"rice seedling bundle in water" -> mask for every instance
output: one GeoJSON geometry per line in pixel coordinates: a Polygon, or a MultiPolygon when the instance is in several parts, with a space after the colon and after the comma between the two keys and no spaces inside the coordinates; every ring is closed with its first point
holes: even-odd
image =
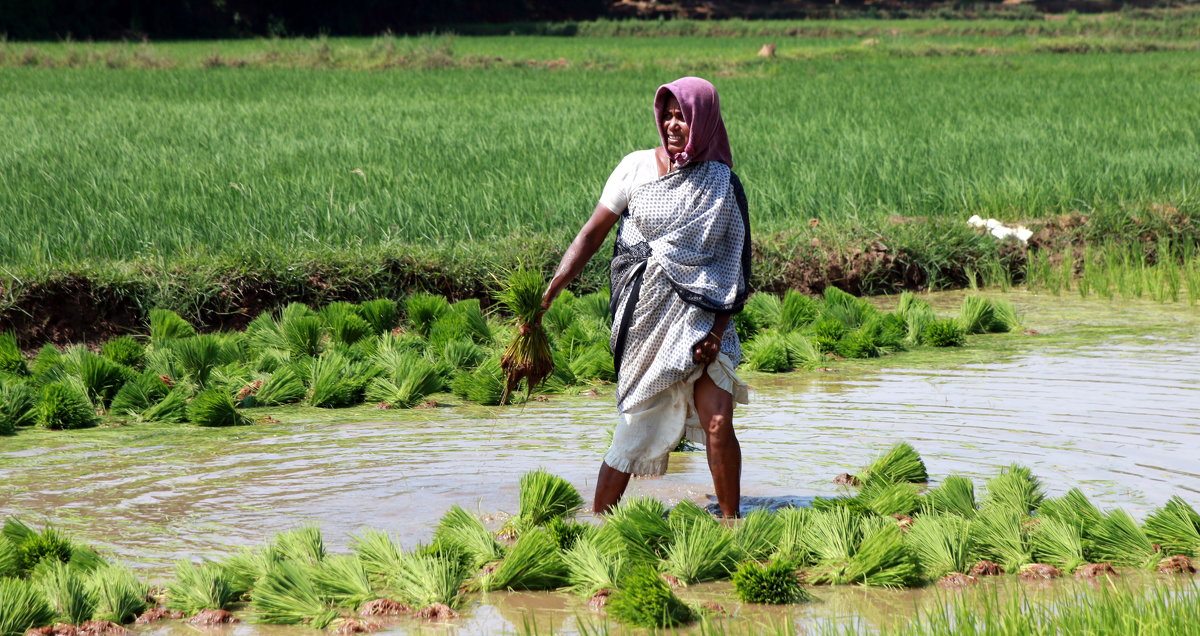
{"type": "Polygon", "coordinates": [[[905,343],[913,345],[922,343],[924,330],[928,324],[936,320],[935,314],[929,304],[924,300],[918,298],[910,292],[902,292],[896,313],[904,322],[905,328],[905,343]]]}
{"type": "Polygon", "coordinates": [[[127,568],[111,564],[104,564],[92,570],[87,576],[86,582],[89,595],[96,603],[92,619],[109,621],[119,624],[130,623],[148,608],[147,596],[150,589],[139,580],[133,572],[127,568]]]}
{"type": "Polygon", "coordinates": [[[842,574],[846,583],[859,583],[870,586],[891,588],[906,587],[918,584],[921,580],[919,563],[904,541],[903,536],[898,526],[890,519],[875,518],[872,528],[865,530],[863,538],[842,574]]]}
{"type": "Polygon", "coordinates": [[[830,286],[824,290],[822,313],[825,317],[836,319],[849,330],[856,329],[866,322],[868,318],[876,313],[875,309],[868,301],[856,297],[838,288],[830,286]]]}
{"type": "Polygon", "coordinates": [[[558,546],[559,550],[564,552],[571,549],[579,540],[596,532],[597,528],[591,524],[572,521],[556,518],[545,524],[545,528],[558,546]]]}
{"type": "Polygon", "coordinates": [[[569,290],[563,290],[554,300],[543,316],[543,323],[546,327],[549,334],[560,337],[575,324],[576,312],[574,305],[576,300],[575,295],[569,290]]]}
{"type": "Polygon", "coordinates": [[[669,586],[651,566],[640,566],[632,570],[622,581],[617,591],[611,596],[606,608],[608,614],[623,623],[646,628],[667,628],[679,626],[695,620],[695,613],[673,593],[669,586]]]}
{"type": "Polygon", "coordinates": [[[501,358],[501,365],[506,377],[505,394],[511,393],[524,380],[528,394],[538,387],[550,374],[554,363],[545,330],[538,319],[542,295],[546,287],[543,276],[536,270],[521,267],[511,272],[502,283],[496,295],[497,301],[515,318],[518,329],[515,339],[506,349],[501,358]]]}
{"type": "Polygon", "coordinates": [[[252,423],[249,417],[238,410],[229,395],[217,389],[210,389],[197,395],[188,406],[188,419],[199,426],[212,427],[219,427],[248,425],[252,423]]]}
{"type": "Polygon", "coordinates": [[[279,368],[261,384],[255,396],[256,405],[267,406],[276,406],[287,404],[298,403],[304,399],[306,392],[304,382],[294,367],[284,366],[279,368]]]}
{"type": "Polygon", "coordinates": [[[189,616],[206,609],[225,609],[238,598],[238,593],[226,572],[219,564],[207,562],[197,565],[185,560],[176,561],[174,576],[166,591],[166,604],[169,609],[181,611],[189,616]]]}
{"type": "Polygon", "coordinates": [[[984,502],[985,506],[1006,506],[1027,514],[1039,506],[1045,497],[1040,481],[1034,476],[1028,468],[1017,464],[1013,464],[1002,469],[998,475],[988,482],[984,502]]]}
{"type": "Polygon", "coordinates": [[[578,378],[582,380],[599,380],[610,382],[616,382],[616,374],[613,358],[607,343],[595,343],[582,350],[570,363],[570,371],[578,378]]]}
{"type": "Polygon", "coordinates": [[[821,308],[820,302],[795,290],[787,290],[784,295],[781,304],[778,327],[783,332],[797,331],[807,326],[817,319],[820,314],[821,308]]]}
{"type": "Polygon", "coordinates": [[[564,552],[563,559],[567,572],[567,581],[573,590],[586,596],[590,596],[602,589],[612,590],[617,588],[619,582],[626,573],[626,561],[621,554],[604,551],[599,547],[597,537],[593,534],[579,539],[572,548],[564,552]]]}
{"type": "Polygon", "coordinates": [[[472,568],[477,569],[504,558],[504,550],[478,518],[455,504],[444,516],[435,531],[434,537],[436,544],[459,550],[467,555],[472,568]]]}
{"type": "Polygon", "coordinates": [[[666,511],[661,502],[645,497],[625,497],[612,509],[598,533],[598,545],[608,554],[623,554],[631,564],[655,563],[664,556],[670,544],[672,533],[664,516],[666,511]]]}
{"type": "Polygon", "coordinates": [[[557,588],[565,584],[567,577],[567,571],[556,542],[547,531],[539,528],[533,528],[522,533],[516,542],[508,551],[505,557],[492,571],[484,573],[480,578],[480,586],[484,591],[501,590],[545,590],[557,588]]]}
{"type": "Polygon", "coordinates": [[[17,547],[7,536],[0,535],[0,578],[7,577],[17,577],[21,575],[20,566],[20,562],[17,547]]]}
{"type": "Polygon", "coordinates": [[[994,313],[994,307],[988,299],[975,296],[967,296],[963,298],[958,320],[960,325],[967,334],[980,334],[989,332],[995,320],[994,313]]]}
{"type": "Polygon", "coordinates": [[[393,352],[376,356],[375,360],[383,370],[382,376],[372,379],[367,386],[365,394],[368,401],[386,404],[392,407],[409,408],[418,404],[427,396],[441,389],[443,384],[435,366],[426,359],[410,352],[405,351],[393,352]]]}
{"type": "Polygon", "coordinates": [[[879,480],[870,480],[857,497],[866,509],[878,515],[884,516],[899,515],[911,515],[918,509],[921,503],[918,487],[914,484],[905,482],[891,483],[879,480]]]}
{"type": "Polygon", "coordinates": [[[379,530],[368,528],[358,535],[353,537],[350,547],[370,575],[379,579],[385,578],[402,566],[403,554],[398,544],[392,540],[388,534],[379,530]]]}
{"type": "Polygon", "coordinates": [[[782,530],[781,517],[764,509],[759,509],[749,512],[737,527],[733,534],[733,538],[741,555],[741,559],[763,560],[769,557],[779,543],[782,530]]]}
{"type": "Polygon", "coordinates": [[[169,388],[158,375],[152,372],[146,372],[124,383],[111,402],[110,409],[112,413],[123,415],[136,415],[149,408],[167,395],[169,388]]]}
{"type": "Polygon", "coordinates": [[[817,347],[824,353],[831,353],[836,351],[841,340],[848,331],[845,325],[839,319],[825,316],[813,322],[810,328],[810,332],[817,347]]]}
{"type": "Polygon", "coordinates": [[[67,430],[84,428],[95,426],[99,421],[96,411],[84,392],[75,384],[68,382],[55,382],[44,386],[37,407],[37,421],[39,426],[53,430],[67,430]]]}
{"type": "Polygon", "coordinates": [[[1200,515],[1178,496],[1173,496],[1167,503],[1149,516],[1144,523],[1145,533],[1151,541],[1160,545],[1163,553],[1167,555],[1181,554],[1194,558],[1200,558],[1200,515]]]}
{"type": "Polygon", "coordinates": [[[29,370],[14,335],[8,332],[2,332],[0,335],[0,375],[5,373],[16,376],[24,376],[29,375],[29,370]]]}
{"type": "Polygon", "coordinates": [[[164,309],[151,309],[149,316],[149,328],[151,341],[156,347],[165,341],[190,337],[195,335],[195,329],[175,312],[164,309]]]}
{"type": "Polygon", "coordinates": [[[994,506],[986,506],[976,517],[971,526],[972,539],[979,556],[998,563],[1008,572],[1017,572],[1021,566],[1033,562],[1033,550],[1029,538],[1026,525],[1027,516],[1019,509],[1008,506],[994,506]]]}
{"type": "Polygon", "coordinates": [[[584,504],[584,500],[574,486],[562,478],[542,470],[526,472],[521,476],[519,484],[519,509],[516,526],[518,530],[542,525],[556,519],[560,519],[572,515],[584,504]]]}
{"type": "Polygon", "coordinates": [[[63,369],[68,375],[78,379],[80,385],[85,388],[89,400],[101,408],[109,404],[116,393],[125,382],[135,376],[133,371],[106,358],[92,353],[82,348],[74,348],[63,357],[63,369]]]}
{"type": "Polygon", "coordinates": [[[955,514],[967,519],[971,518],[977,513],[973,482],[968,478],[956,475],[950,475],[941,484],[925,493],[922,502],[923,509],[927,512],[938,512],[955,514]]]}
{"type": "Polygon", "coordinates": [[[748,366],[754,370],[772,373],[790,371],[793,367],[790,359],[788,346],[789,342],[783,335],[772,331],[767,331],[760,334],[746,345],[746,361],[748,366]]]}
{"type": "Polygon", "coordinates": [[[131,337],[127,336],[120,336],[104,343],[101,348],[101,354],[106,358],[120,365],[136,369],[143,364],[146,352],[145,347],[131,337]]]}
{"type": "Polygon", "coordinates": [[[778,561],[786,561],[796,566],[812,564],[814,556],[805,541],[806,532],[813,513],[812,508],[786,508],[777,512],[779,519],[780,532],[776,550],[772,553],[770,559],[778,561]]]}
{"type": "Polygon", "coordinates": [[[324,307],[320,313],[325,323],[325,327],[334,343],[345,345],[353,345],[373,333],[372,327],[359,313],[355,305],[345,302],[335,302],[324,307]]]}
{"type": "Polygon", "coordinates": [[[88,593],[85,583],[85,573],[62,562],[55,560],[48,560],[40,563],[32,571],[31,580],[37,581],[55,616],[55,621],[71,624],[80,624],[91,619],[97,603],[88,593]]]}
{"type": "Polygon", "coordinates": [[[779,298],[766,292],[758,292],[753,294],[748,298],[742,311],[734,315],[735,327],[742,338],[747,340],[752,339],[762,332],[776,328],[780,323],[782,304],[779,298]]]}
{"type": "Polygon", "coordinates": [[[461,317],[466,327],[468,336],[475,342],[482,344],[490,344],[493,339],[492,328],[483,312],[479,299],[471,298],[458,301],[452,305],[452,311],[461,317]]]}
{"type": "Polygon", "coordinates": [[[740,565],[732,576],[732,584],[739,599],[744,602],[766,604],[782,604],[797,603],[812,600],[812,595],[801,587],[792,564],[782,561],[776,561],[764,566],[756,561],[749,561],[740,565]]]}
{"type": "Polygon", "coordinates": [[[24,381],[12,380],[0,380],[0,435],[13,434],[17,428],[31,426],[37,422],[36,400],[36,394],[34,389],[24,381]]]}
{"type": "Polygon", "coordinates": [[[663,564],[663,570],[687,584],[724,579],[736,567],[740,552],[729,529],[723,526],[710,516],[706,519],[681,515],[670,519],[669,524],[674,535],[663,564]]]}
{"type": "Polygon", "coordinates": [[[55,621],[55,613],[36,584],[28,580],[12,578],[0,578],[0,636],[23,636],[27,630],[51,624],[55,621]]]}
{"type": "Polygon", "coordinates": [[[405,302],[405,311],[407,315],[407,322],[412,330],[424,337],[428,337],[436,320],[443,316],[451,310],[449,302],[444,297],[430,294],[418,293],[408,297],[405,302]]]}
{"type": "Polygon", "coordinates": [[[888,483],[922,483],[928,481],[928,474],[925,464],[915,449],[908,442],[899,442],[881,456],[875,459],[870,465],[857,475],[859,482],[865,485],[873,481],[888,483]]]}
{"type": "Polygon", "coordinates": [[[507,380],[499,357],[493,356],[485,360],[473,370],[459,372],[451,383],[451,390],[458,396],[464,399],[484,405],[499,405],[518,401],[518,398],[507,391],[507,380]]]}
{"type": "Polygon", "coordinates": [[[1113,564],[1147,568],[1153,567],[1162,556],[1155,550],[1152,542],[1129,514],[1122,509],[1112,511],[1090,529],[1092,540],[1091,547],[1095,561],[1105,561],[1113,564]]]}
{"type": "Polygon", "coordinates": [[[188,399],[189,393],[186,387],[179,386],[168,393],[159,401],[141,413],[141,419],[154,422],[178,423],[188,421],[188,399]]]}
{"type": "Polygon", "coordinates": [[[319,528],[314,525],[306,525],[299,528],[277,534],[272,541],[270,547],[281,559],[293,561],[308,565],[316,565],[322,562],[328,554],[319,528]]]}
{"type": "Polygon", "coordinates": [[[460,564],[447,556],[434,554],[416,554],[405,557],[403,566],[394,573],[390,581],[389,589],[395,592],[401,601],[415,607],[423,607],[437,603],[441,603],[453,608],[457,607],[462,599],[460,590],[465,579],[465,574],[460,564]]]}
{"type": "Polygon", "coordinates": [[[1082,528],[1086,533],[1104,518],[1104,514],[1077,488],[1072,488],[1063,497],[1044,499],[1038,506],[1038,513],[1039,517],[1055,519],[1082,528]]]}
{"type": "Polygon", "coordinates": [[[345,408],[361,402],[365,386],[372,378],[370,371],[366,366],[350,359],[336,351],[330,351],[313,360],[310,370],[311,378],[307,399],[310,405],[323,408],[345,408]]]}
{"type": "Polygon", "coordinates": [[[819,566],[841,565],[851,558],[862,537],[862,518],[847,508],[841,507],[826,511],[815,512],[806,527],[806,538],[805,542],[812,551],[819,566]]]}
{"type": "Polygon", "coordinates": [[[325,558],[316,569],[314,579],[318,591],[321,597],[336,607],[343,607],[355,611],[364,603],[378,597],[374,590],[366,568],[356,556],[337,555],[325,558]]]}
{"type": "Polygon", "coordinates": [[[963,518],[954,514],[925,513],[915,518],[905,539],[919,563],[924,574],[933,580],[951,572],[965,573],[969,569],[971,553],[970,522],[963,518]]]}
{"type": "Polygon", "coordinates": [[[339,614],[320,596],[314,581],[314,566],[292,561],[281,561],[269,568],[261,579],[256,582],[251,593],[251,605],[262,622],[280,624],[306,624],[315,629],[325,629],[339,614]]]}
{"type": "Polygon", "coordinates": [[[366,321],[374,335],[381,335],[393,329],[396,325],[398,314],[397,304],[389,299],[377,299],[363,302],[355,306],[355,310],[362,319],[366,321]]]}
{"type": "Polygon", "coordinates": [[[1034,557],[1038,562],[1050,564],[1066,572],[1072,572],[1085,563],[1082,528],[1056,519],[1046,518],[1038,520],[1031,528],[1031,542],[1034,557]]]}

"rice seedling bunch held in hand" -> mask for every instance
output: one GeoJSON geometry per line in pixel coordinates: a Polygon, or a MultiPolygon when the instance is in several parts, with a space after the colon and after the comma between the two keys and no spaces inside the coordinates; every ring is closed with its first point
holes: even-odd
{"type": "Polygon", "coordinates": [[[225,609],[238,598],[238,593],[226,572],[219,564],[207,562],[198,565],[186,560],[176,561],[174,576],[166,591],[166,605],[169,609],[178,610],[189,616],[206,609],[225,609]]]}
{"type": "Polygon", "coordinates": [[[740,565],[732,576],[733,587],[739,599],[744,602],[766,604],[782,604],[797,603],[812,600],[812,596],[799,583],[793,564],[783,561],[776,561],[764,566],[756,561],[749,561],[740,565]]]}
{"type": "Polygon", "coordinates": [[[639,566],[626,575],[606,606],[608,614],[623,623],[646,628],[672,628],[695,621],[695,613],[674,594],[669,586],[651,566],[639,566]]]}
{"type": "Polygon", "coordinates": [[[546,288],[545,279],[539,271],[521,266],[507,274],[504,279],[498,282],[498,289],[495,295],[497,302],[514,317],[518,331],[514,340],[505,350],[501,358],[501,366],[506,377],[505,394],[510,393],[524,381],[528,394],[534,390],[550,375],[554,363],[545,329],[541,323],[543,293],[546,288]]]}

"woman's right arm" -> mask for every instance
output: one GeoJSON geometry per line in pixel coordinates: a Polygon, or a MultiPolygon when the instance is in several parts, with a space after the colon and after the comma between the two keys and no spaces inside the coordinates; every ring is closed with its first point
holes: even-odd
{"type": "Polygon", "coordinates": [[[595,209],[566,251],[543,297],[542,310],[547,310],[558,294],[570,284],[579,274],[587,263],[603,244],[611,228],[619,221],[620,217],[600,203],[595,209]]]}

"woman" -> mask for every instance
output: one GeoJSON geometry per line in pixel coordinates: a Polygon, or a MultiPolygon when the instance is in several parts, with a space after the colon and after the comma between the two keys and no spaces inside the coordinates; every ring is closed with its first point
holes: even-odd
{"type": "Polygon", "coordinates": [[[741,357],[740,343],[730,317],[741,309],[749,290],[749,229],[744,192],[732,168],[732,157],[715,87],[701,78],[685,77],[658,88],[653,105],[661,146],[627,155],[613,172],[594,211],[568,249],[542,300],[543,311],[575,277],[602,244],[611,228],[620,222],[611,270],[613,326],[611,344],[618,377],[617,404],[621,419],[599,473],[593,507],[596,513],[606,512],[622,495],[632,474],[665,475],[668,457],[683,436],[705,445],[720,509],[728,518],[739,515],[741,454],[732,423],[733,402],[746,403],[746,387],[733,372],[741,357]]]}

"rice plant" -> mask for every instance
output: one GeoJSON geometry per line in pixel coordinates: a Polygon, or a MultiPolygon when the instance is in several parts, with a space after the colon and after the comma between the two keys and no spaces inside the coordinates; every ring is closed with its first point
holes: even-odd
{"type": "Polygon", "coordinates": [[[579,317],[594,320],[606,326],[611,326],[612,318],[610,307],[611,297],[608,288],[603,290],[577,297],[574,306],[579,317]]]}
{"type": "Polygon", "coordinates": [[[781,517],[765,509],[756,509],[746,515],[733,533],[733,539],[742,559],[761,560],[768,558],[778,545],[782,531],[781,517]]]}
{"type": "Polygon", "coordinates": [[[1200,559],[1200,515],[1177,495],[1171,497],[1166,504],[1147,517],[1144,524],[1145,534],[1151,541],[1161,546],[1161,551],[1169,555],[1180,554],[1200,559]]]}
{"type": "Polygon", "coordinates": [[[779,518],[780,534],[776,549],[770,556],[771,560],[786,561],[796,566],[812,564],[813,555],[805,540],[808,526],[814,513],[811,508],[785,508],[775,513],[779,518]]]}
{"type": "Polygon", "coordinates": [[[1039,562],[1052,565],[1066,572],[1072,572],[1085,563],[1082,528],[1056,519],[1046,518],[1038,521],[1032,528],[1030,535],[1034,558],[1039,562]]]}
{"type": "Polygon", "coordinates": [[[22,381],[12,380],[4,381],[0,379],[0,435],[13,434],[17,428],[31,426],[37,422],[37,404],[35,391],[30,385],[22,381]]]}
{"type": "Polygon", "coordinates": [[[918,488],[915,484],[906,482],[892,483],[882,480],[868,480],[857,498],[866,509],[880,516],[905,515],[912,515],[921,506],[921,499],[918,488]]]}
{"type": "Polygon", "coordinates": [[[749,296],[742,311],[734,316],[735,326],[739,334],[743,339],[748,340],[755,338],[761,332],[774,329],[780,325],[782,303],[778,297],[765,292],[757,292],[749,296]]]}
{"type": "Polygon", "coordinates": [[[1094,553],[1096,561],[1105,561],[1113,564],[1147,568],[1154,566],[1161,557],[1154,548],[1153,544],[1146,534],[1131,516],[1123,510],[1118,509],[1111,512],[1088,530],[1092,538],[1091,549],[1094,553]]]}
{"type": "Polygon", "coordinates": [[[926,326],[937,319],[930,305],[925,300],[918,298],[910,292],[903,292],[900,297],[896,313],[905,323],[905,343],[909,345],[921,344],[926,326]]]}
{"type": "Polygon", "coordinates": [[[493,340],[492,328],[482,310],[480,300],[476,298],[462,299],[451,306],[453,312],[461,317],[467,329],[467,333],[474,342],[482,344],[490,344],[493,340]]]}
{"type": "Polygon", "coordinates": [[[875,308],[867,301],[854,296],[836,287],[830,286],[825,288],[823,297],[822,316],[835,319],[849,330],[855,329],[865,323],[870,316],[877,312],[875,308]]]}
{"type": "Polygon", "coordinates": [[[355,308],[358,314],[370,327],[372,334],[379,335],[390,331],[395,327],[398,316],[398,307],[395,301],[389,299],[382,298],[359,303],[355,308]]]}
{"type": "Polygon", "coordinates": [[[363,365],[352,361],[336,351],[330,351],[313,360],[310,370],[311,378],[306,401],[312,406],[324,408],[342,408],[352,406],[362,401],[364,385],[371,380],[371,375],[363,365]]]}
{"type": "Polygon", "coordinates": [[[505,395],[516,389],[521,382],[525,383],[527,394],[537,388],[553,370],[553,357],[549,349],[548,337],[540,321],[542,295],[546,288],[544,276],[539,271],[521,266],[508,273],[499,283],[495,296],[498,303],[514,316],[518,329],[515,339],[505,350],[500,361],[506,380],[505,395]]]}
{"type": "Polygon", "coordinates": [[[96,607],[96,600],[89,595],[85,581],[85,574],[63,562],[55,560],[49,560],[39,563],[33,570],[31,579],[37,582],[55,615],[55,621],[71,624],[81,624],[91,619],[96,607]]]}
{"type": "Polygon", "coordinates": [[[1017,330],[1021,325],[1021,319],[1014,305],[1009,301],[1000,299],[992,300],[993,308],[993,320],[988,333],[1007,333],[1017,330]]]}
{"type": "Polygon", "coordinates": [[[671,628],[691,622],[696,618],[694,612],[675,595],[669,586],[651,566],[640,566],[633,569],[625,576],[617,590],[610,598],[606,607],[608,614],[620,622],[644,628],[671,628]]]}
{"type": "Polygon", "coordinates": [[[585,596],[590,596],[602,589],[615,590],[626,572],[627,562],[620,553],[607,552],[599,547],[597,537],[592,535],[583,537],[571,548],[563,553],[563,559],[567,572],[567,581],[573,590],[585,596]]]}
{"type": "Polygon", "coordinates": [[[141,582],[131,570],[122,566],[111,564],[106,564],[89,571],[86,580],[86,585],[89,596],[95,600],[93,619],[122,624],[130,623],[148,608],[147,597],[150,591],[148,586],[141,582]]]}
{"type": "Polygon", "coordinates": [[[548,333],[556,337],[560,337],[574,325],[577,314],[574,307],[576,296],[569,290],[563,290],[554,300],[544,314],[541,320],[547,329],[548,333]]]}
{"type": "Polygon", "coordinates": [[[16,376],[25,376],[30,374],[27,364],[21,352],[15,337],[11,332],[0,332],[0,374],[8,374],[16,376]]]}
{"type": "Polygon", "coordinates": [[[608,516],[597,535],[599,547],[609,554],[623,554],[631,564],[654,563],[665,555],[669,547],[672,535],[671,530],[665,518],[666,511],[661,502],[647,497],[625,497],[609,511],[608,516]]]}
{"type": "Polygon", "coordinates": [[[919,561],[909,549],[898,526],[888,520],[882,520],[864,533],[863,538],[841,574],[845,583],[859,583],[874,587],[896,588],[914,586],[921,581],[919,561]]]}
{"type": "Polygon", "coordinates": [[[824,353],[831,353],[836,351],[839,343],[848,331],[845,325],[838,318],[822,317],[813,322],[810,327],[809,331],[816,346],[824,353]]]}
{"type": "Polygon", "coordinates": [[[773,331],[767,331],[761,333],[746,345],[745,357],[747,365],[754,370],[772,373],[790,371],[793,367],[790,361],[788,346],[789,342],[783,335],[773,331]]]}
{"type": "Polygon", "coordinates": [[[280,332],[284,339],[288,353],[295,358],[306,357],[316,357],[320,355],[323,347],[324,331],[324,324],[319,317],[307,315],[295,315],[289,316],[286,309],[280,325],[280,332]]]}
{"type": "Polygon", "coordinates": [[[315,570],[314,579],[319,595],[334,606],[357,610],[363,604],[378,597],[371,582],[367,569],[356,556],[338,555],[325,558],[315,570]]]}
{"type": "Polygon", "coordinates": [[[576,356],[569,364],[570,371],[578,378],[582,380],[599,380],[607,382],[615,382],[617,378],[613,358],[607,342],[602,343],[595,343],[583,349],[576,356]]]}
{"type": "Polygon", "coordinates": [[[971,533],[973,544],[979,555],[983,558],[997,562],[1008,572],[1017,572],[1023,565],[1033,562],[1033,549],[1030,541],[1026,524],[1026,518],[1019,509],[1008,506],[986,506],[976,517],[971,526],[971,533]]]}
{"type": "Polygon", "coordinates": [[[306,392],[304,382],[293,366],[283,366],[274,371],[261,385],[255,395],[256,404],[263,406],[276,406],[301,402],[305,398],[306,392]]]}
{"type": "Polygon", "coordinates": [[[131,337],[127,336],[121,336],[107,341],[101,347],[101,354],[106,358],[120,365],[136,369],[142,365],[146,354],[145,347],[131,337]]]}
{"type": "Polygon", "coordinates": [[[560,551],[564,552],[571,549],[581,538],[594,534],[597,530],[596,526],[587,523],[572,521],[567,521],[561,518],[555,518],[543,526],[554,540],[560,551]]]}
{"type": "Polygon", "coordinates": [[[519,480],[519,510],[514,528],[524,529],[542,525],[556,519],[561,519],[572,515],[585,504],[583,498],[571,483],[562,478],[540,469],[524,473],[519,480]]]}
{"type": "Polygon", "coordinates": [[[324,541],[319,527],[312,525],[306,525],[295,529],[279,533],[273,537],[270,547],[281,559],[311,565],[317,565],[326,558],[327,553],[324,541]]]}
{"type": "Polygon", "coordinates": [[[965,296],[961,305],[958,320],[959,324],[967,334],[981,334],[991,332],[996,322],[994,307],[991,301],[985,298],[974,296],[965,296]]]}
{"type": "Polygon", "coordinates": [[[880,325],[869,319],[866,323],[846,334],[838,343],[836,349],[837,354],[848,359],[878,358],[886,352],[877,342],[880,336],[880,325]]]}
{"type": "Polygon", "coordinates": [[[1102,520],[1105,515],[1077,488],[1073,488],[1060,498],[1046,498],[1039,505],[1037,512],[1039,517],[1059,520],[1065,523],[1082,528],[1086,531],[1102,520]]]}
{"type": "Polygon", "coordinates": [[[800,332],[792,332],[784,336],[788,354],[788,360],[791,367],[801,369],[811,369],[819,366],[826,360],[820,348],[812,338],[800,332]]]}
{"type": "Polygon", "coordinates": [[[842,506],[828,511],[820,511],[813,513],[805,529],[805,543],[812,552],[817,562],[826,566],[844,564],[852,557],[862,537],[862,521],[860,516],[842,506]]]}
{"type": "Polygon", "coordinates": [[[439,374],[444,378],[452,378],[454,374],[460,370],[473,369],[488,355],[483,348],[469,338],[464,338],[443,343],[436,351],[439,374]]]}
{"type": "Polygon", "coordinates": [[[195,329],[175,312],[164,309],[152,309],[149,313],[149,333],[151,341],[156,348],[166,341],[187,338],[195,335],[195,329]]]}
{"type": "Polygon", "coordinates": [[[99,421],[95,409],[81,389],[69,382],[54,382],[44,386],[37,407],[37,422],[39,426],[53,430],[70,430],[95,426],[99,421]]]}
{"type": "Polygon", "coordinates": [[[928,475],[925,464],[915,449],[908,442],[899,442],[890,448],[887,452],[873,460],[871,464],[857,475],[859,482],[865,484],[874,481],[889,483],[922,483],[928,481],[928,475]]]}
{"type": "Polygon", "coordinates": [[[966,341],[966,332],[955,320],[930,320],[923,327],[920,340],[922,344],[935,347],[956,347],[964,345],[966,341]]]}
{"type": "Polygon", "coordinates": [[[110,407],[110,413],[125,415],[136,415],[144,411],[165,397],[169,391],[169,387],[164,383],[160,376],[152,372],[145,372],[124,383],[113,398],[110,407]]]}
{"type": "Polygon", "coordinates": [[[418,293],[409,296],[405,302],[405,312],[407,316],[407,322],[412,330],[424,337],[428,337],[435,321],[450,311],[450,305],[445,297],[430,294],[418,293]]]}
{"type": "Polygon", "coordinates": [[[323,307],[319,313],[332,342],[348,346],[356,343],[374,333],[372,326],[360,314],[356,306],[346,302],[334,302],[323,307]]]}
{"type": "Polygon", "coordinates": [[[478,518],[455,504],[441,519],[434,535],[435,543],[461,551],[468,556],[472,569],[478,569],[490,563],[500,561],[504,556],[504,550],[478,518]]]}
{"type": "Polygon", "coordinates": [[[207,562],[197,565],[187,560],[178,560],[175,565],[174,576],[166,590],[166,605],[169,609],[178,610],[189,616],[206,609],[227,609],[238,597],[238,592],[224,568],[215,563],[207,562]]]}
{"type": "Polygon", "coordinates": [[[269,545],[263,549],[255,550],[245,547],[241,548],[234,554],[217,564],[221,569],[233,590],[239,597],[249,593],[255,585],[257,581],[265,576],[267,571],[282,560],[279,554],[269,545]]]}
{"type": "Polygon", "coordinates": [[[799,603],[812,600],[812,595],[802,588],[792,565],[782,561],[776,561],[764,566],[754,561],[740,564],[732,576],[732,584],[739,599],[745,603],[779,604],[799,603]]]}
{"type": "Polygon", "coordinates": [[[211,389],[197,394],[188,406],[187,413],[189,421],[199,426],[212,427],[220,427],[248,425],[252,423],[249,417],[239,411],[228,394],[216,389],[211,389]]]}
{"type": "Polygon", "coordinates": [[[55,612],[49,605],[41,591],[35,583],[22,579],[0,577],[0,636],[24,636],[27,630],[52,624],[55,619],[55,612]]]}
{"type": "Polygon", "coordinates": [[[927,512],[955,514],[967,519],[973,518],[977,511],[973,482],[968,478],[957,475],[951,475],[944,480],[935,488],[931,489],[925,493],[922,502],[923,509],[927,512]]]}
{"type": "Polygon", "coordinates": [[[522,533],[514,545],[510,547],[503,560],[490,571],[486,571],[479,577],[479,585],[484,591],[503,590],[541,590],[554,589],[566,583],[567,571],[555,540],[544,529],[534,528],[522,533]]]}
{"type": "Polygon", "coordinates": [[[131,370],[104,357],[92,353],[81,347],[75,347],[63,356],[63,370],[67,375],[78,379],[79,383],[86,391],[89,401],[100,407],[107,406],[124,383],[135,376],[131,370]]]}
{"type": "Polygon", "coordinates": [[[235,351],[226,348],[225,339],[218,334],[206,334],[169,342],[166,346],[171,350],[189,381],[201,388],[207,387],[210,375],[216,367],[236,360],[235,351]]]}
{"type": "Polygon", "coordinates": [[[954,514],[924,513],[916,517],[909,529],[905,540],[917,558],[923,572],[929,579],[936,579],[946,574],[954,572],[965,573],[970,568],[971,550],[970,522],[962,517],[954,514]]]}
{"type": "Polygon", "coordinates": [[[261,622],[279,624],[306,624],[315,629],[326,629],[338,615],[328,602],[322,599],[314,580],[314,566],[292,561],[282,561],[269,568],[261,579],[256,582],[251,595],[251,606],[261,622]]]}
{"type": "Polygon", "coordinates": [[[188,418],[188,399],[189,393],[185,387],[180,386],[172,390],[156,403],[143,411],[140,416],[144,421],[172,423],[186,422],[188,418]]]}
{"type": "Polygon", "coordinates": [[[442,388],[442,381],[434,365],[424,358],[408,352],[392,353],[385,356],[378,356],[374,359],[384,368],[381,376],[372,379],[367,386],[365,394],[370,402],[386,404],[394,408],[410,408],[422,402],[426,397],[442,388]]]}
{"type": "Polygon", "coordinates": [[[460,564],[449,557],[431,554],[405,556],[403,567],[394,572],[390,582],[391,589],[395,591],[400,600],[414,607],[424,607],[440,602],[452,608],[458,607],[461,601],[461,589],[465,579],[465,574],[460,564]]]}
{"type": "Polygon", "coordinates": [[[55,345],[48,343],[40,348],[29,367],[29,371],[35,378],[37,382],[41,383],[58,380],[62,362],[62,353],[55,345]]]}
{"type": "Polygon", "coordinates": [[[497,405],[519,401],[520,397],[505,392],[506,381],[499,357],[493,356],[484,361],[476,368],[468,372],[460,372],[451,383],[453,393],[463,399],[485,405],[497,405]]]}
{"type": "Polygon", "coordinates": [[[17,577],[21,575],[20,564],[20,557],[18,553],[17,546],[6,536],[0,534],[0,578],[9,577],[17,577]]]}
{"type": "Polygon", "coordinates": [[[733,533],[711,516],[704,518],[680,515],[671,519],[669,523],[673,536],[662,565],[663,571],[676,577],[685,584],[726,579],[737,564],[741,550],[735,542],[733,533]]]}
{"type": "Polygon", "coordinates": [[[793,289],[785,291],[781,304],[778,322],[779,331],[786,332],[797,331],[807,326],[817,319],[821,311],[821,306],[820,302],[793,289]]]}
{"type": "Polygon", "coordinates": [[[385,579],[397,570],[402,564],[403,554],[398,544],[393,541],[387,533],[367,527],[359,535],[352,537],[350,548],[363,564],[369,575],[381,579],[385,579]]]}
{"type": "Polygon", "coordinates": [[[1045,498],[1041,483],[1031,472],[1028,468],[1017,464],[1002,468],[999,474],[987,483],[984,506],[1000,506],[1009,507],[1027,514],[1037,508],[1045,498]]]}

